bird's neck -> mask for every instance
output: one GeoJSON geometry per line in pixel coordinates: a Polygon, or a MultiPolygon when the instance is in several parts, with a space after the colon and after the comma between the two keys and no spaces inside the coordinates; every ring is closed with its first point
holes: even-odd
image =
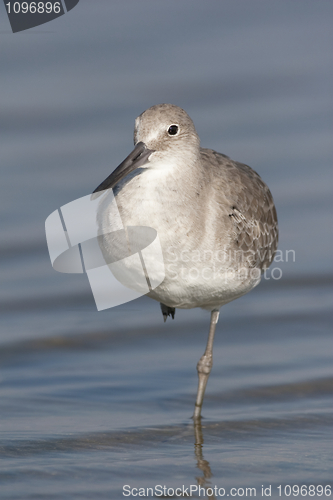
{"type": "Polygon", "coordinates": [[[144,169],[137,175],[123,184],[116,194],[116,200],[124,225],[145,225],[155,228],[159,233],[177,231],[184,227],[191,231],[191,226],[199,224],[199,207],[195,200],[199,197],[202,183],[202,175],[195,162],[173,163],[171,158],[165,166],[161,161],[155,168],[144,169]],[[198,211],[198,217],[194,216],[198,211]]]}

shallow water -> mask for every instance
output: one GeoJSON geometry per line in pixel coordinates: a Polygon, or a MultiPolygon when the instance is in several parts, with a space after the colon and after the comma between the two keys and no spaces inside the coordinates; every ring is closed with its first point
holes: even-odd
{"type": "Polygon", "coordinates": [[[162,494],[172,496],[172,489],[192,487],[193,497],[218,499],[225,487],[225,496],[246,496],[246,488],[256,488],[256,497],[271,485],[271,497],[288,496],[286,485],[331,485],[332,469],[332,340],[331,333],[332,275],[330,237],[331,220],[332,108],[331,87],[332,6],[330,1],[259,2],[229,1],[204,4],[194,1],[169,4],[146,1],[119,3],[81,1],[73,11],[48,25],[13,35],[4,14],[0,19],[1,95],[1,187],[0,392],[1,443],[0,448],[0,497],[7,499],[123,498],[123,485],[139,488],[169,487],[162,494]],[[177,310],[175,319],[164,324],[158,304],[144,297],[114,309],[97,312],[86,276],[57,274],[51,267],[45,242],[44,220],[56,208],[92,191],[131,150],[134,118],[144,109],[159,102],[173,102],[187,110],[195,123],[204,147],[212,147],[255,168],[271,188],[277,206],[281,238],[279,260],[271,267],[281,269],[282,279],[269,273],[256,290],[222,308],[214,346],[214,365],[206,393],[201,429],[191,420],[197,384],[196,365],[205,347],[209,321],[208,312],[177,310]],[[218,488],[221,492],[205,495],[194,490],[197,486],[218,488]]]}

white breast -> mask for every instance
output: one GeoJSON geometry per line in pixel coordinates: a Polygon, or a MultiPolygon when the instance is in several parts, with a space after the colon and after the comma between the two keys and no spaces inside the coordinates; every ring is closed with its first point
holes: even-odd
{"type": "MultiPolygon", "coordinates": [[[[163,253],[166,276],[162,284],[150,293],[150,297],[171,307],[185,308],[200,307],[211,309],[218,305],[222,305],[246,293],[261,281],[257,275],[249,279],[242,279],[236,274],[232,264],[225,255],[226,250],[223,246],[212,250],[212,243],[217,240],[214,234],[203,234],[207,228],[194,224],[196,212],[200,213],[200,207],[189,205],[186,195],[177,189],[177,179],[173,178],[172,169],[168,169],[168,176],[163,175],[163,164],[157,168],[149,169],[120,184],[115,191],[117,206],[124,226],[146,226],[154,228],[158,233],[163,253]]],[[[100,229],[105,233],[119,229],[115,224],[115,213],[105,194],[98,211],[98,221],[100,229]]],[[[212,229],[214,225],[209,224],[208,233],[216,229],[212,229]]]]}

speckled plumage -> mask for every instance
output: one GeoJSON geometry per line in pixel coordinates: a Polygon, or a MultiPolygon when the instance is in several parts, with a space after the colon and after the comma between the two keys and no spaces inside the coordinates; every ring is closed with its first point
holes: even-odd
{"type": "Polygon", "coordinates": [[[204,164],[214,167],[215,182],[222,186],[228,185],[227,195],[229,206],[229,214],[233,227],[233,242],[236,250],[242,250],[250,268],[257,267],[263,270],[267,269],[273,260],[278,244],[278,231],[277,216],[273,198],[269,189],[256,172],[250,167],[244,164],[233,161],[227,156],[212,150],[200,148],[202,161],[204,164]]]}

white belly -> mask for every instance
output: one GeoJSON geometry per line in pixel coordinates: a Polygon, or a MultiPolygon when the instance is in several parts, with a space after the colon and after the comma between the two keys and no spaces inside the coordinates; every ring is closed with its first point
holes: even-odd
{"type": "MultiPolygon", "coordinates": [[[[182,308],[202,307],[209,309],[220,306],[235,299],[249,291],[260,282],[260,275],[259,271],[251,276],[242,276],[228,256],[228,240],[212,249],[216,240],[215,235],[205,235],[205,227],[198,231],[198,224],[193,225],[194,211],[183,209],[187,202],[178,197],[179,207],[172,206],[172,210],[168,210],[168,201],[157,185],[151,185],[143,190],[139,179],[134,179],[129,183],[124,185],[122,189],[116,193],[116,201],[124,229],[128,226],[145,226],[154,228],[157,232],[162,248],[165,272],[165,279],[159,286],[150,292],[148,296],[171,307],[182,308]]],[[[116,217],[108,201],[108,195],[104,195],[99,208],[98,223],[103,233],[114,231],[116,217]]]]}

